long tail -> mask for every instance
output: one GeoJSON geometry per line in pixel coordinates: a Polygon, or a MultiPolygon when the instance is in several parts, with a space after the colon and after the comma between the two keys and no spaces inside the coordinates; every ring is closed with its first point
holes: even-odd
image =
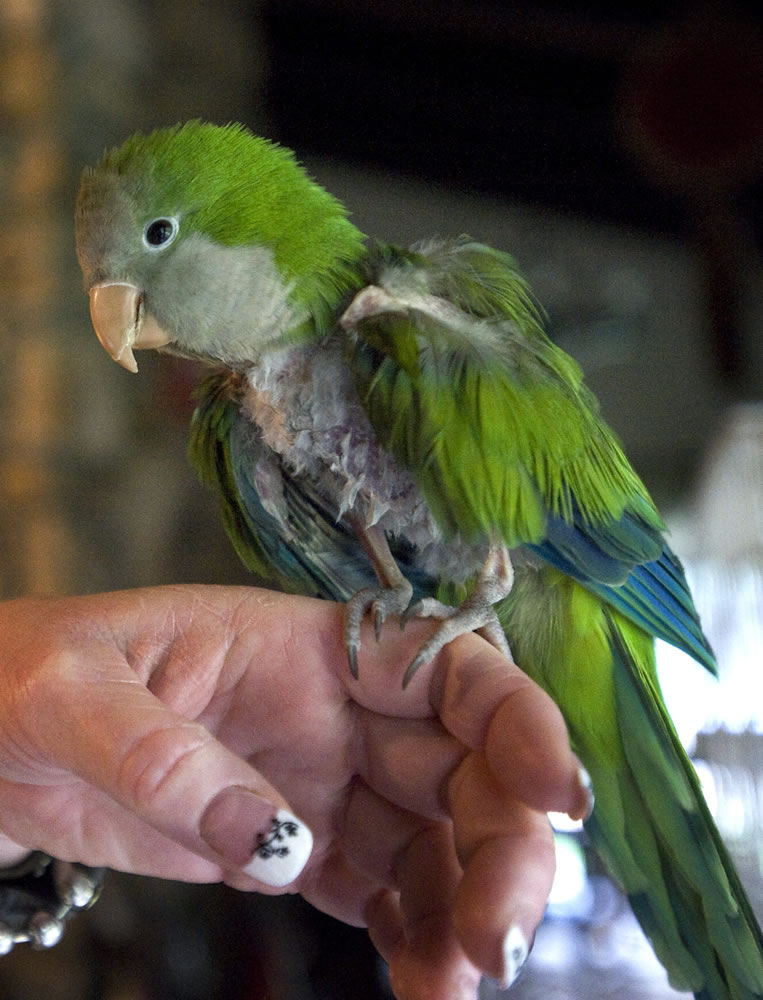
{"type": "Polygon", "coordinates": [[[552,568],[518,568],[512,591],[498,609],[517,663],[553,697],[565,717],[573,746],[592,777],[596,806],[586,826],[591,841],[629,897],[632,908],[675,988],[693,992],[699,1000],[763,1000],[763,936],[732,862],[705,803],[695,771],[678,738],[663,701],[657,678],[653,638],[644,628],[577,581],[552,568]]]}
{"type": "Polygon", "coordinates": [[[620,811],[609,809],[605,798],[587,824],[589,836],[627,890],[632,908],[676,988],[691,990],[699,1000],[752,1000],[763,997],[763,937],[743,887],[706,804],[694,769],[679,741],[656,684],[653,663],[643,664],[644,643],[634,641],[616,620],[619,616],[604,612],[609,625],[615,703],[626,767],[612,777],[620,787],[607,791],[628,805],[622,827],[616,821],[620,811]]]}

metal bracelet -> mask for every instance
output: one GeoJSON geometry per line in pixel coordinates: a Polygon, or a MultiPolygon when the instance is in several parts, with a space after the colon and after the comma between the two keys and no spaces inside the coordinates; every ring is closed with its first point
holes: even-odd
{"type": "Polygon", "coordinates": [[[87,908],[95,903],[101,891],[105,870],[59,860],[36,850],[16,866],[0,870],[0,955],[8,954],[17,943],[30,943],[33,948],[44,949],[54,946],[61,939],[66,921],[77,912],[87,908]]]}

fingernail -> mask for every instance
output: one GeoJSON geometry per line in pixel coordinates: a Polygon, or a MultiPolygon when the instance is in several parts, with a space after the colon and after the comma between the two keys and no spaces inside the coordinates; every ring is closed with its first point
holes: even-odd
{"type": "Polygon", "coordinates": [[[219,793],[206,809],[200,824],[200,833],[205,842],[229,864],[271,887],[281,887],[293,881],[302,870],[311,852],[313,840],[309,827],[286,810],[278,809],[270,802],[250,790],[240,786],[232,786],[219,793]]]}
{"type": "Polygon", "coordinates": [[[595,803],[592,780],[587,770],[580,764],[577,776],[580,789],[582,793],[582,806],[580,810],[576,810],[576,814],[570,818],[586,820],[589,819],[593,811],[595,803]]]}
{"type": "Polygon", "coordinates": [[[518,926],[514,925],[509,930],[504,940],[503,949],[504,972],[501,983],[502,989],[507,989],[515,982],[526,962],[529,954],[529,948],[524,934],[518,926]]]}
{"type": "Polygon", "coordinates": [[[281,887],[287,885],[296,879],[304,867],[312,851],[313,841],[312,833],[307,826],[286,810],[278,810],[267,832],[257,834],[254,854],[248,864],[243,869],[246,874],[272,887],[281,887]]]}

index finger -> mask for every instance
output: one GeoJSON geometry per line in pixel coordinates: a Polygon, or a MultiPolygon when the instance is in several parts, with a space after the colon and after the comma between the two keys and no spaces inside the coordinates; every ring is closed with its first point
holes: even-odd
{"type": "Polygon", "coordinates": [[[363,623],[365,656],[358,680],[351,678],[339,643],[329,659],[339,664],[338,669],[349,697],[377,715],[411,719],[437,715],[440,725],[464,747],[485,752],[488,765],[500,785],[514,798],[539,811],[567,812],[573,819],[587,816],[592,807],[589,778],[571,749],[565,722],[556,704],[529,676],[474,632],[459,637],[444,647],[433,661],[421,667],[412,683],[403,690],[402,678],[408,664],[436,623],[423,620],[410,623],[403,633],[389,628],[378,643],[368,634],[369,624],[363,623]]]}
{"type": "Polygon", "coordinates": [[[564,719],[554,701],[518,667],[477,636],[468,634],[453,642],[440,653],[430,687],[430,701],[445,728],[470,749],[483,749],[490,770],[500,785],[513,796],[536,810],[565,812],[575,819],[588,816],[592,806],[589,778],[571,748],[564,719]]]}

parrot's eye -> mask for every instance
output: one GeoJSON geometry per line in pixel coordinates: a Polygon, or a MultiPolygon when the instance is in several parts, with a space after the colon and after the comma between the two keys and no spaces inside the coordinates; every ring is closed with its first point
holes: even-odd
{"type": "Polygon", "coordinates": [[[179,226],[177,220],[173,218],[159,218],[152,221],[145,227],[143,239],[146,245],[149,249],[157,249],[165,246],[172,242],[177,234],[179,226]]]}

